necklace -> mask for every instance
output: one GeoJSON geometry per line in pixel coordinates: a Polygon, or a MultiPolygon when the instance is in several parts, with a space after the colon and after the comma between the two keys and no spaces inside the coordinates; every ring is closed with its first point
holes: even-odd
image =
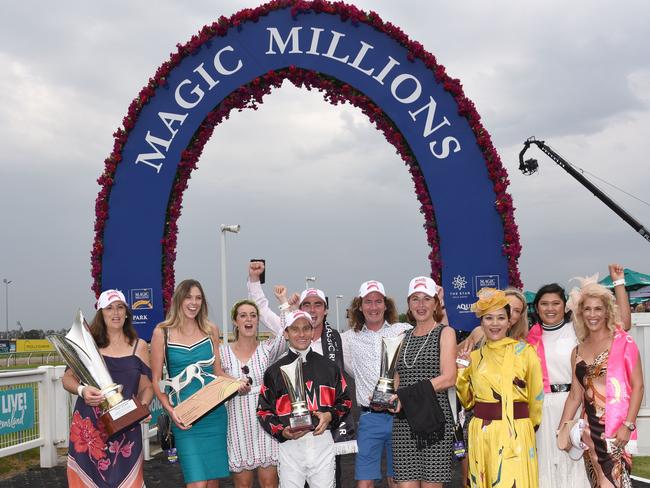
{"type": "Polygon", "coordinates": [[[403,362],[406,368],[409,369],[413,368],[416,363],[420,353],[426,345],[428,341],[431,334],[436,327],[434,326],[428,333],[425,341],[420,348],[416,354],[410,366],[407,363],[406,358],[411,337],[414,335],[412,331],[407,340],[407,343],[405,347],[403,358],[403,362]]]}

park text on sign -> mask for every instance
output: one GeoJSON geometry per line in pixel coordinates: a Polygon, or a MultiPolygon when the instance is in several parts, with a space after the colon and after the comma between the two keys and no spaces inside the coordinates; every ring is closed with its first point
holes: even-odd
{"type": "Polygon", "coordinates": [[[0,435],[31,429],[34,425],[34,411],[35,407],[34,398],[34,392],[32,388],[18,388],[0,391],[0,435]]]}

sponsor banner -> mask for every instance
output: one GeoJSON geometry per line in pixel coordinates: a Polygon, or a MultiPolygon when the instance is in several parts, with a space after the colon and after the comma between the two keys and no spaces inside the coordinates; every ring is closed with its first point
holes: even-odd
{"type": "Polygon", "coordinates": [[[55,351],[54,346],[46,339],[16,339],[16,352],[27,352],[50,351],[55,351]]]}
{"type": "Polygon", "coordinates": [[[22,387],[5,390],[0,390],[0,435],[8,434],[30,429],[34,426],[35,411],[34,390],[29,387],[22,387]]]}
{"type": "Polygon", "coordinates": [[[500,277],[496,273],[491,275],[482,275],[473,277],[475,281],[474,284],[474,288],[477,292],[483,288],[490,288],[501,289],[500,284],[500,277]]]}
{"type": "Polygon", "coordinates": [[[149,318],[152,316],[152,312],[155,313],[154,309],[153,288],[134,288],[129,290],[130,303],[133,316],[133,324],[136,328],[140,336],[146,340],[149,340],[150,336],[150,332],[146,332],[150,327],[155,326],[158,321],[154,322],[149,318]]]}
{"type": "Polygon", "coordinates": [[[16,351],[16,346],[15,341],[7,340],[0,340],[0,353],[11,353],[16,351]]]}
{"type": "Polygon", "coordinates": [[[151,428],[155,427],[157,422],[158,416],[163,413],[163,409],[162,405],[158,399],[155,395],[149,407],[150,412],[151,416],[151,419],[149,423],[150,427],[151,428]]]}
{"type": "Polygon", "coordinates": [[[450,280],[451,285],[445,287],[445,302],[448,314],[451,312],[456,314],[457,322],[450,321],[455,327],[464,330],[471,330],[474,326],[478,325],[479,321],[471,310],[471,306],[477,299],[477,294],[480,289],[488,287],[502,290],[506,281],[499,273],[489,273],[474,275],[469,272],[463,273],[453,272],[450,280]]]}
{"type": "Polygon", "coordinates": [[[153,309],[153,288],[137,288],[130,290],[130,304],[132,310],[148,310],[153,309]]]}
{"type": "Polygon", "coordinates": [[[154,326],[163,319],[161,238],[164,234],[169,200],[181,157],[207,115],[227,96],[264,74],[291,66],[317,72],[348,84],[372,99],[393,122],[415,156],[434,207],[436,224],[440,237],[440,256],[443,267],[442,283],[452,305],[448,310],[451,326],[467,330],[477,323],[465,309],[474,299],[476,285],[493,281],[507,286],[508,262],[503,253],[504,236],[503,221],[495,206],[496,197],[483,154],[471,126],[453,96],[420,59],[414,60],[404,45],[368,24],[345,21],[337,14],[306,12],[296,16],[288,7],[273,11],[254,22],[245,22],[221,35],[217,35],[186,57],[167,74],[165,85],[157,88],[142,109],[129,132],[113,179],[121,184],[112,186],[109,198],[109,214],[103,234],[102,288],[130,289],[138,335],[149,341],[154,326]]]}

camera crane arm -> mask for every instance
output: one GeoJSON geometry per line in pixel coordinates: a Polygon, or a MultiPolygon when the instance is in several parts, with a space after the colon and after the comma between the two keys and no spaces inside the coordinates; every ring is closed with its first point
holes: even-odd
{"type": "Polygon", "coordinates": [[[524,160],[524,154],[533,143],[544,153],[591,192],[595,196],[599,199],[627,223],[648,242],[650,243],[650,231],[643,226],[642,224],[629,214],[601,190],[587,179],[583,174],[578,171],[569,163],[542,141],[531,137],[524,142],[524,146],[519,155],[519,168],[522,173],[526,175],[534,174],[538,168],[538,164],[537,160],[533,159],[524,160]]]}

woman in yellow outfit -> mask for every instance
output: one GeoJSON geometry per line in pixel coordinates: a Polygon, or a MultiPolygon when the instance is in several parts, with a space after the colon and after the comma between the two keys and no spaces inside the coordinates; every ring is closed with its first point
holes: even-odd
{"type": "Polygon", "coordinates": [[[486,341],[480,349],[459,354],[457,383],[457,393],[464,408],[474,410],[474,416],[469,425],[468,437],[469,477],[467,486],[474,488],[536,488],[538,484],[538,463],[535,439],[535,430],[540,423],[543,397],[543,383],[540,363],[536,353],[528,343],[507,337],[509,325],[510,309],[506,295],[500,290],[485,288],[478,292],[478,300],[471,308],[480,319],[486,341]]]}

